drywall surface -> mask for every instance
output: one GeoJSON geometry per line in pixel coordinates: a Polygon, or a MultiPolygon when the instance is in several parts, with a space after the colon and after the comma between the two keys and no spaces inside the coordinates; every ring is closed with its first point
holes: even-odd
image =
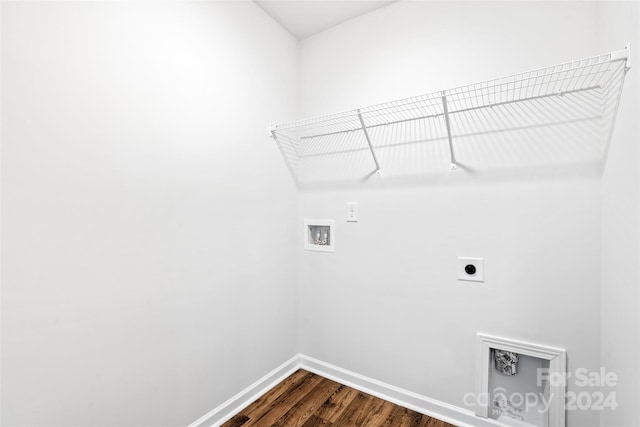
{"type": "Polygon", "coordinates": [[[266,124],[295,115],[298,47],[296,41],[252,2],[2,2],[2,426],[172,426],[189,424],[297,353],[297,268],[296,191],[278,153],[267,136],[266,124]]]}
{"type": "MultiPolygon", "coordinates": [[[[495,170],[445,172],[396,180],[384,176],[337,188],[329,182],[301,192],[299,227],[304,218],[336,219],[335,254],[303,252],[301,259],[301,353],[463,408],[465,394],[475,390],[475,333],[481,332],[566,348],[570,370],[585,368],[591,371],[600,368],[600,172],[591,164],[569,164],[565,167],[504,168],[495,170]],[[484,257],[485,283],[457,281],[457,256],[484,257]],[[345,223],[346,202],[359,202],[359,223],[345,223]]],[[[406,2],[396,3],[304,40],[301,45],[301,111],[304,116],[323,114],[457,86],[598,53],[598,4],[589,2],[406,2]]],[[[598,426],[600,413],[576,410],[568,412],[568,426],[598,426]]],[[[581,390],[570,381],[569,392],[581,390]]]]}
{"type": "Polygon", "coordinates": [[[602,388],[605,394],[615,393],[619,405],[615,411],[606,410],[602,414],[602,426],[613,427],[631,427],[640,425],[640,371],[638,364],[640,357],[640,237],[640,153],[638,146],[640,139],[640,68],[633,61],[640,47],[640,6],[638,2],[602,2],[600,6],[600,27],[601,47],[605,50],[630,42],[632,46],[632,66],[625,78],[625,89],[620,101],[619,112],[602,183],[602,365],[618,377],[618,386],[602,388]]]}

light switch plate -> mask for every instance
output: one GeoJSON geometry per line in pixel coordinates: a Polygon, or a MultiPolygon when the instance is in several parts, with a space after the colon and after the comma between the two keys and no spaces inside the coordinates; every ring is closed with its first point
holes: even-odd
{"type": "Polygon", "coordinates": [[[464,257],[458,257],[458,280],[469,281],[484,282],[484,258],[464,257]]]}
{"type": "Polygon", "coordinates": [[[358,203],[356,202],[348,202],[347,205],[347,214],[346,221],[349,222],[358,222],[358,203]]]}

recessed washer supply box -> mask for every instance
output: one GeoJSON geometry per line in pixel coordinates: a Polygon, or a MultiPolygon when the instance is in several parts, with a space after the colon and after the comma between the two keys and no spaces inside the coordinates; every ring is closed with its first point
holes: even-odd
{"type": "Polygon", "coordinates": [[[335,221],[332,219],[320,219],[316,220],[312,219],[304,219],[304,226],[303,234],[304,240],[304,250],[327,252],[335,252],[335,221]]]}

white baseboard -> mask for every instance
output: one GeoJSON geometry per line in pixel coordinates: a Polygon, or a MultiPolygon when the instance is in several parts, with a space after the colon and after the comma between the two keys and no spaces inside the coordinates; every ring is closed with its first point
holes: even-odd
{"type": "Polygon", "coordinates": [[[388,384],[316,359],[299,353],[239,393],[187,427],[218,427],[297,370],[301,368],[358,390],[375,396],[399,405],[460,427],[495,427],[504,425],[493,420],[477,417],[474,412],[440,401],[388,384]]]}
{"type": "Polygon", "coordinates": [[[293,373],[300,368],[300,356],[296,355],[279,366],[254,383],[249,386],[214,409],[191,424],[187,427],[217,427],[227,421],[293,373]]]}

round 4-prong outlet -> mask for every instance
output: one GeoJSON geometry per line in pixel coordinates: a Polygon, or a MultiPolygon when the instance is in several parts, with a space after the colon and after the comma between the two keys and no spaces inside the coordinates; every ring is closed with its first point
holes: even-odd
{"type": "Polygon", "coordinates": [[[458,257],[458,280],[469,281],[484,282],[484,258],[468,257],[458,257]]]}

